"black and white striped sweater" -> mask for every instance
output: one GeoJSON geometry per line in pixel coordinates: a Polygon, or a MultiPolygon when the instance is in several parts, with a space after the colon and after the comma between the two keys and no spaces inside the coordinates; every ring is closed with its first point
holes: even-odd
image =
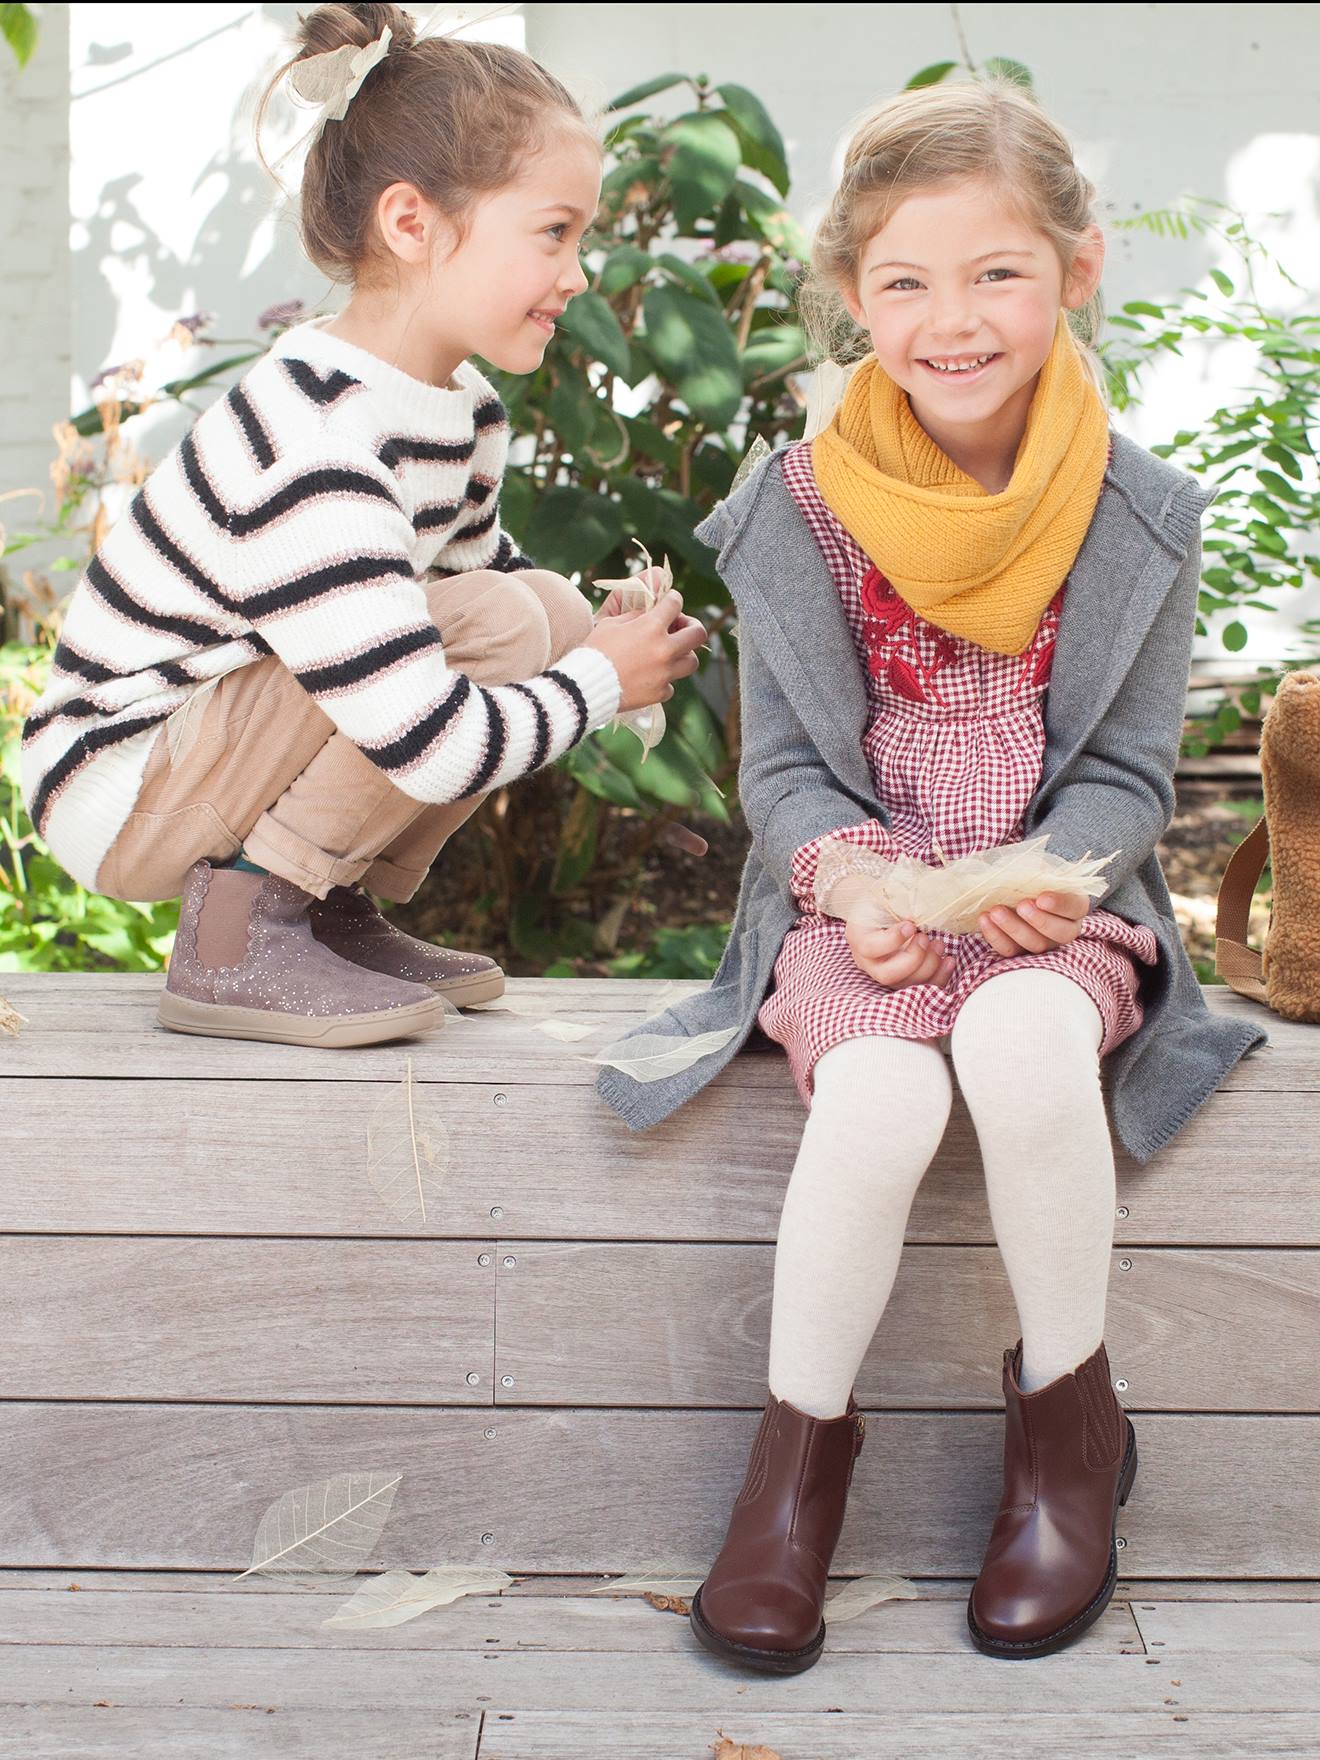
{"type": "Polygon", "coordinates": [[[485,376],[465,361],[449,387],[434,387],[324,329],[324,316],[288,329],[152,472],[91,559],[68,605],[47,686],[24,722],[20,788],[30,819],[66,871],[88,888],[138,795],[149,754],[166,721],[201,685],[274,652],[333,721],[405,793],[428,804],[461,799],[513,780],[553,760],[617,714],[619,675],[603,652],[580,646],[528,681],[483,688],[449,666],[421,584],[423,574],[532,567],[500,525],[497,500],[511,436],[503,406],[485,376]]]}

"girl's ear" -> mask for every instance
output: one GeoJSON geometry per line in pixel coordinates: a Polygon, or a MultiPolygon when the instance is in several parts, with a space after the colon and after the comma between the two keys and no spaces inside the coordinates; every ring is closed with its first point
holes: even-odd
{"type": "Polygon", "coordinates": [[[1071,308],[1080,308],[1092,297],[1100,283],[1105,255],[1105,240],[1101,229],[1093,223],[1086,228],[1083,242],[1078,246],[1065,294],[1065,303],[1071,308]]]}
{"type": "Polygon", "coordinates": [[[424,264],[433,248],[439,215],[433,204],[412,183],[400,181],[388,186],[377,199],[376,217],[382,240],[390,251],[403,262],[424,264]]]}
{"type": "Polygon", "coordinates": [[[854,322],[865,328],[867,327],[862,308],[850,284],[844,284],[839,291],[844,305],[854,322]]]}

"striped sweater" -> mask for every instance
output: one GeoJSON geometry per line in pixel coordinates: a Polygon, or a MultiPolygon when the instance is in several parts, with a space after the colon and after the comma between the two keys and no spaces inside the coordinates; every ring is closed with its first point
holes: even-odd
{"type": "Polygon", "coordinates": [[[466,361],[446,388],[429,385],[324,329],[326,316],[288,329],[151,473],[92,557],[69,602],[46,686],[24,722],[20,789],[32,823],[66,871],[88,888],[137,798],[150,752],[166,721],[201,685],[274,653],[331,719],[403,792],[425,803],[449,802],[489,790],[547,764],[614,717],[620,697],[619,675],[604,653],[583,645],[528,681],[482,687],[450,667],[427,605],[422,575],[533,567],[498,522],[498,496],[510,438],[506,413],[490,382],[466,361]]]}

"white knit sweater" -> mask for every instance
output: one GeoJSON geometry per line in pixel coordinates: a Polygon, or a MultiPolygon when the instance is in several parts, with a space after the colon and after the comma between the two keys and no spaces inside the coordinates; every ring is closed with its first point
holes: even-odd
{"type": "Polygon", "coordinates": [[[148,757],[167,720],[204,683],[274,652],[338,727],[406,794],[426,803],[449,802],[489,790],[549,763],[616,715],[621,685],[613,664],[595,648],[579,647],[527,682],[481,687],[448,665],[419,577],[488,568],[510,572],[534,566],[499,525],[497,501],[511,436],[505,412],[491,384],[467,361],[445,389],[423,382],[324,329],[329,318],[314,318],[286,331],[153,471],[91,559],[69,602],[46,688],[24,722],[20,788],[32,823],[67,871],[88,888],[138,796],[148,757]]]}

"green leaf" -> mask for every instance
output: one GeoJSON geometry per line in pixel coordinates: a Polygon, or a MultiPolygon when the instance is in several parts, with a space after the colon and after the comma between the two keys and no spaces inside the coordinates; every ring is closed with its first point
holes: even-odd
{"type": "Polygon", "coordinates": [[[559,760],[559,767],[566,769],[581,785],[595,795],[615,805],[645,811],[645,802],[628,777],[601,746],[597,735],[592,735],[580,742],[559,760]]]}
{"type": "Polygon", "coordinates": [[[780,132],[759,98],[742,85],[727,83],[715,88],[736,123],[743,148],[744,161],[767,178],[782,195],[787,196],[789,184],[786,149],[780,132]]]}
{"type": "Polygon", "coordinates": [[[1245,626],[1239,621],[1235,620],[1226,626],[1222,632],[1222,639],[1224,647],[1233,652],[1239,651],[1246,645],[1248,638],[1248,632],[1245,626]]]}
{"type": "Polygon", "coordinates": [[[37,23],[28,5],[7,3],[0,6],[0,30],[9,44],[20,66],[26,66],[34,50],[37,39],[37,23]]]}
{"type": "Polygon", "coordinates": [[[680,73],[669,73],[653,77],[649,80],[630,88],[610,102],[608,110],[616,111],[640,102],[645,99],[685,82],[687,76],[680,73]]]}
{"type": "Polygon", "coordinates": [[[929,65],[916,73],[907,81],[904,89],[911,90],[926,87],[941,82],[959,64],[953,61],[946,61],[929,65]]]}
{"type": "Polygon", "coordinates": [[[1302,469],[1293,454],[1278,444],[1270,443],[1262,447],[1263,455],[1279,465],[1287,475],[1298,481],[1302,480],[1302,469]]]}
{"type": "Polygon", "coordinates": [[[600,272],[597,291],[604,296],[616,295],[636,285],[652,266],[652,259],[648,252],[632,244],[624,244],[611,252],[600,272]]]}
{"type": "Polygon", "coordinates": [[[796,363],[800,363],[806,351],[806,337],[798,324],[779,322],[753,334],[742,356],[744,383],[785,372],[796,363]]]}
{"type": "Polygon", "coordinates": [[[702,509],[676,490],[654,487],[634,477],[623,477],[618,481],[617,490],[632,534],[641,539],[657,564],[662,560],[662,552],[677,556],[702,573],[711,574],[712,551],[694,536],[694,527],[701,522],[702,509]]]}
{"type": "Polygon", "coordinates": [[[713,213],[729,194],[742,161],[741,145],[736,134],[718,112],[696,111],[679,118],[662,133],[661,142],[673,148],[667,168],[672,187],[675,218],[681,232],[690,232],[698,219],[713,213]]]}
{"type": "Polygon", "coordinates": [[[671,253],[660,253],[654,261],[673,279],[723,312],[723,302],[703,272],[694,265],[671,253]]]}
{"type": "Polygon", "coordinates": [[[780,254],[805,263],[810,259],[810,246],[799,224],[783,205],[765,192],[743,180],[736,180],[733,191],[753,228],[780,254]]]}
{"type": "Polygon", "coordinates": [[[733,419],[742,404],[742,374],[735,339],[723,315],[687,292],[671,287],[649,287],[643,299],[647,348],[690,412],[712,426],[723,427],[733,419]]]}
{"type": "Polygon", "coordinates": [[[590,569],[614,548],[623,535],[623,511],[617,502],[573,485],[559,485],[548,490],[535,505],[527,527],[526,545],[540,566],[567,575],[590,569]]]}
{"type": "Polygon", "coordinates": [[[614,373],[626,378],[630,367],[628,342],[616,315],[606,300],[598,293],[586,290],[571,301],[557,323],[577,344],[614,373]]]}
{"type": "Polygon", "coordinates": [[[1033,87],[1032,77],[1025,65],[1013,59],[1001,57],[992,57],[985,63],[984,72],[989,75],[1008,79],[1029,90],[1033,87]]]}
{"type": "Polygon", "coordinates": [[[1208,272],[1222,293],[1227,296],[1232,296],[1235,291],[1234,284],[1227,275],[1218,269],[1213,268],[1208,272]]]}
{"type": "Polygon", "coordinates": [[[1145,315],[1163,319],[1165,309],[1149,301],[1135,300],[1133,301],[1125,302],[1122,309],[1125,313],[1145,315]]]}
{"type": "Polygon", "coordinates": [[[561,376],[547,399],[546,411],[551,427],[564,449],[576,457],[583,451],[595,427],[594,405],[599,401],[591,390],[584,375],[570,372],[561,376]]]}

